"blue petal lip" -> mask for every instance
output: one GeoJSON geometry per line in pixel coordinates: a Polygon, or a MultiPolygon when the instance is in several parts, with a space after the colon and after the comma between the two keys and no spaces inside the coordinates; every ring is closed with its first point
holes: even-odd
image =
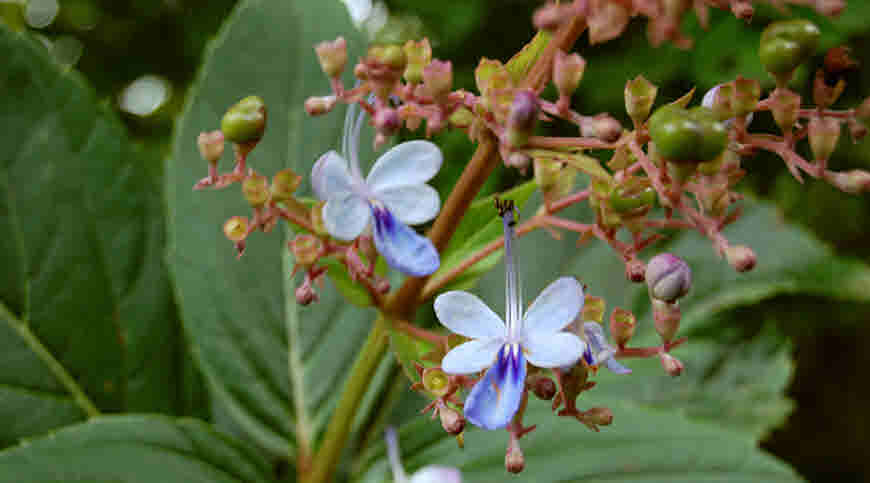
{"type": "Polygon", "coordinates": [[[429,275],[435,272],[440,266],[440,258],[436,249],[429,239],[418,234],[408,226],[398,221],[386,207],[378,204],[370,204],[374,220],[374,240],[377,250],[385,259],[389,266],[407,275],[417,277],[429,275]]]}
{"type": "Polygon", "coordinates": [[[625,374],[631,374],[632,370],[615,361],[612,357],[605,360],[604,364],[610,371],[620,375],[625,374]]]}
{"type": "Polygon", "coordinates": [[[497,360],[486,372],[483,378],[477,382],[466,399],[464,409],[465,417],[473,424],[484,429],[491,430],[504,428],[509,424],[520,405],[525,386],[526,368],[526,361],[521,349],[517,344],[504,346],[499,352],[497,360]]]}

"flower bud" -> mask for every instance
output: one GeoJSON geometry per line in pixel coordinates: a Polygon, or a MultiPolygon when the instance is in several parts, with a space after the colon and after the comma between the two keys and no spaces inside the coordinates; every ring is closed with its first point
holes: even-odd
{"type": "Polygon", "coordinates": [[[376,111],[374,118],[374,124],[377,132],[385,136],[390,136],[396,133],[401,126],[401,120],[396,110],[391,108],[383,107],[376,111]]]}
{"type": "Polygon", "coordinates": [[[592,321],[601,323],[603,319],[605,308],[605,301],[600,297],[586,295],[581,313],[581,319],[584,321],[592,321]]]}
{"type": "Polygon", "coordinates": [[[623,130],[621,124],[616,120],[607,114],[600,114],[595,116],[583,118],[580,122],[580,130],[581,136],[588,137],[593,137],[606,142],[614,142],[620,138],[623,130]]]}
{"type": "Polygon", "coordinates": [[[827,160],[834,151],[837,145],[840,134],[840,125],[838,120],[834,118],[814,116],[809,120],[808,131],[808,135],[811,148],[816,160],[827,160]]]}
{"type": "Polygon", "coordinates": [[[431,61],[428,65],[423,68],[423,83],[424,93],[437,101],[444,100],[451,91],[453,82],[452,65],[451,61],[441,61],[436,59],[431,61]]]}
{"type": "Polygon", "coordinates": [[[538,377],[534,382],[532,386],[532,390],[536,397],[542,400],[550,400],[555,396],[557,389],[553,380],[548,377],[538,377]]]}
{"type": "Polygon", "coordinates": [[[197,139],[197,145],[202,158],[212,164],[217,163],[224,151],[224,134],[219,130],[208,132],[204,132],[200,133],[197,139]]]}
{"type": "Polygon", "coordinates": [[[440,420],[443,428],[447,433],[454,436],[460,434],[464,430],[465,424],[465,419],[455,410],[445,405],[440,407],[438,411],[440,420]]]}
{"type": "Polygon", "coordinates": [[[234,216],[226,221],[223,226],[223,231],[225,235],[230,241],[239,242],[246,238],[248,231],[248,221],[246,217],[234,216]]]}
{"type": "Polygon", "coordinates": [[[300,186],[302,181],[302,177],[294,172],[293,170],[289,168],[278,172],[273,177],[271,187],[271,199],[276,202],[282,202],[292,199],[295,192],[300,186]]]}
{"type": "Polygon", "coordinates": [[[830,17],[837,17],[846,7],[844,0],[816,0],[815,8],[818,13],[830,17]]]}
{"type": "Polygon", "coordinates": [[[642,283],[645,279],[645,266],[642,261],[637,259],[633,259],[626,263],[625,267],[626,277],[629,281],[636,283],[642,283]]]}
{"type": "Polygon", "coordinates": [[[333,95],[318,97],[315,96],[307,98],[304,104],[305,111],[311,116],[318,116],[330,112],[337,103],[337,97],[333,95]]]}
{"type": "Polygon", "coordinates": [[[564,22],[569,18],[566,14],[565,9],[566,6],[553,3],[549,3],[541,7],[536,10],[533,15],[533,24],[537,29],[542,30],[551,31],[555,30],[564,22]]]}
{"type": "Polygon", "coordinates": [[[297,263],[304,266],[309,266],[317,261],[323,249],[323,242],[317,237],[310,234],[299,234],[292,240],[288,242],[288,246],[297,263]]]}
{"type": "Polygon", "coordinates": [[[407,62],[403,76],[407,82],[414,84],[422,82],[424,68],[431,62],[432,52],[428,39],[424,38],[423,40],[416,42],[412,40],[408,40],[403,47],[407,62]]]}
{"type": "Polygon", "coordinates": [[[657,94],[657,87],[651,83],[641,75],[627,82],[624,90],[625,106],[628,113],[635,125],[639,126],[647,119],[657,94]]]}
{"type": "Polygon", "coordinates": [[[771,95],[770,109],[775,121],[783,132],[790,132],[793,128],[798,119],[801,97],[792,91],[785,89],[776,89],[771,95]]]}
{"type": "Polygon", "coordinates": [[[424,370],[421,378],[424,388],[433,394],[440,397],[446,395],[450,389],[449,376],[442,370],[438,368],[428,368],[424,370]]]}
{"type": "Polygon", "coordinates": [[[634,314],[627,310],[617,307],[611,314],[609,327],[611,336],[618,347],[624,347],[634,335],[636,327],[636,318],[634,314]]]}
{"type": "Polygon", "coordinates": [[[606,407],[595,407],[583,412],[583,420],[588,423],[600,426],[606,426],[611,425],[614,417],[612,410],[606,407]]]}
{"type": "Polygon", "coordinates": [[[507,123],[507,142],[514,147],[523,147],[528,143],[528,139],[534,129],[537,119],[539,111],[539,106],[537,97],[533,91],[529,90],[518,90],[511,105],[507,123]]]}
{"type": "Polygon", "coordinates": [[[674,357],[667,353],[662,352],[664,353],[660,353],[660,361],[663,368],[667,374],[674,377],[678,376],[683,372],[684,366],[682,362],[678,359],[674,357]]]}
{"type": "Polygon", "coordinates": [[[722,123],[717,121],[712,110],[702,106],[687,110],[677,105],[669,104],[658,109],[649,119],[649,132],[659,155],[670,162],[695,164],[712,160],[719,156],[727,145],[728,139],[727,131],[722,123]]]}
{"type": "Polygon", "coordinates": [[[752,114],[756,108],[760,98],[761,90],[760,84],[757,80],[744,78],[739,75],[736,80],[732,82],[733,88],[733,96],[732,105],[735,116],[743,117],[752,114]]]}
{"type": "Polygon", "coordinates": [[[370,47],[367,55],[368,59],[375,62],[392,68],[398,70],[403,70],[407,62],[405,52],[401,46],[392,44],[386,45],[378,45],[370,47]]]}
{"type": "Polygon", "coordinates": [[[691,271],[687,263],[680,258],[670,253],[662,253],[652,258],[647,265],[645,276],[650,296],[655,299],[667,302],[672,302],[686,295],[691,287],[691,271]]]}
{"type": "Polygon", "coordinates": [[[505,461],[505,467],[508,472],[515,474],[517,474],[523,471],[525,464],[524,456],[517,440],[512,437],[506,452],[505,461]]]}
{"type": "Polygon", "coordinates": [[[264,176],[253,174],[243,180],[242,185],[242,189],[243,195],[249,204],[255,208],[261,207],[268,201],[270,192],[267,178],[264,176]]]}
{"type": "Polygon", "coordinates": [[[296,302],[303,306],[306,306],[318,300],[318,296],[309,278],[307,275],[302,284],[295,291],[296,302]]]}
{"type": "Polygon", "coordinates": [[[861,194],[870,192],[870,172],[859,170],[851,170],[844,172],[836,172],[828,176],[828,179],[834,186],[843,191],[852,194],[861,194]]]}
{"type": "Polygon", "coordinates": [[[266,108],[263,99],[257,96],[249,96],[241,100],[227,110],[222,119],[221,124],[221,130],[226,139],[231,142],[240,144],[254,142],[258,141],[264,133],[266,121],[266,108]]]}
{"type": "Polygon", "coordinates": [[[314,47],[323,72],[331,79],[339,77],[342,73],[348,59],[346,43],[344,37],[339,37],[332,42],[327,41],[319,43],[314,47]]]}
{"type": "Polygon", "coordinates": [[[556,53],[553,66],[553,81],[560,95],[569,97],[576,91],[583,76],[586,65],[586,61],[577,53],[567,54],[561,50],[557,50],[556,53]]]}
{"type": "Polygon", "coordinates": [[[681,312],[678,304],[665,302],[654,298],[652,301],[654,320],[654,326],[656,331],[665,344],[671,342],[679,328],[681,316],[681,312]]]}
{"type": "Polygon", "coordinates": [[[745,272],[751,270],[756,264],[756,257],[752,249],[744,245],[735,245],[733,246],[729,246],[725,251],[725,255],[728,262],[737,272],[745,272]]]}
{"type": "Polygon", "coordinates": [[[458,107],[450,116],[448,120],[451,126],[458,128],[467,128],[471,126],[474,120],[474,116],[468,108],[462,107],[458,107]]]}

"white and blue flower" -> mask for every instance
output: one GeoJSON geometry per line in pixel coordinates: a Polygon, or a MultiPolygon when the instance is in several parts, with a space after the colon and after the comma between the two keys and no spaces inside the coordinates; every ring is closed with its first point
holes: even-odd
{"type": "Polygon", "coordinates": [[[409,478],[402,465],[400,457],[400,453],[397,434],[394,428],[390,427],[385,430],[385,436],[389,461],[393,476],[393,483],[461,483],[462,479],[460,471],[456,468],[437,465],[431,465],[425,466],[417,471],[409,478]]]}
{"type": "Polygon", "coordinates": [[[449,374],[471,374],[489,368],[472,389],[465,402],[464,409],[465,417],[474,424],[485,429],[499,429],[508,425],[519,407],[525,387],[526,362],[538,367],[551,368],[574,365],[588,349],[586,343],[576,335],[562,330],[572,322],[582,309],[584,298],[582,286],[572,277],[563,277],[547,286],[524,314],[522,308],[522,296],[512,248],[513,230],[513,212],[503,213],[505,234],[506,296],[506,324],[476,296],[464,291],[453,291],[442,294],[435,300],[434,307],[439,322],[455,333],[473,339],[452,349],[442,360],[442,369],[449,374]]]}
{"type": "Polygon", "coordinates": [[[617,362],[613,356],[617,353],[617,349],[608,343],[605,337],[602,326],[596,322],[585,322],[582,327],[583,333],[583,337],[587,343],[587,349],[583,355],[583,360],[590,366],[594,366],[603,365],[611,371],[617,374],[629,374],[633,371],[617,362]]]}
{"type": "Polygon", "coordinates": [[[358,159],[359,137],[365,113],[355,116],[354,109],[348,109],[343,144],[344,157],[332,150],[320,157],[312,168],[312,184],[315,195],[326,203],[323,209],[323,219],[327,232],[337,239],[352,240],[358,237],[373,220],[373,237],[376,248],[390,266],[408,275],[415,276],[429,275],[438,269],[440,262],[438,252],[430,241],[407,226],[427,222],[436,216],[440,208],[440,199],[436,190],[426,184],[439,170],[442,163],[442,155],[438,147],[429,141],[419,140],[402,143],[385,152],[374,164],[367,177],[363,178],[358,159]]]}

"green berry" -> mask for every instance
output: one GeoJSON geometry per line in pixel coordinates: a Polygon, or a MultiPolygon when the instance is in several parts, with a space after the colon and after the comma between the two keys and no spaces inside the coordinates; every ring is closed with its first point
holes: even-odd
{"type": "Polygon", "coordinates": [[[656,194],[653,188],[648,187],[637,192],[628,193],[620,189],[614,189],[610,196],[610,204],[614,211],[621,214],[629,212],[639,208],[652,205],[655,202],[656,194]]]}
{"type": "Polygon", "coordinates": [[[221,130],[227,140],[238,144],[258,141],[264,133],[266,121],[266,109],[263,99],[257,96],[250,96],[241,100],[227,110],[222,119],[221,124],[221,130]]]}
{"type": "Polygon", "coordinates": [[[715,159],[725,148],[727,144],[727,132],[723,124],[717,121],[713,113],[709,108],[699,107],[689,110],[684,109],[676,105],[667,105],[658,109],[649,120],[649,132],[659,154],[666,160],[678,163],[698,163],[715,159]]]}
{"type": "Polygon", "coordinates": [[[820,32],[817,26],[811,22],[800,19],[770,23],[762,34],[759,51],[760,60],[767,71],[774,75],[784,75],[790,73],[814,53],[820,37],[820,32]]]}

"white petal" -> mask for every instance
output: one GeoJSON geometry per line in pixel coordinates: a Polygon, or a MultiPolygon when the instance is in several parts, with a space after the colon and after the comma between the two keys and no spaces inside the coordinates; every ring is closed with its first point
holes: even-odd
{"type": "Polygon", "coordinates": [[[535,366],[543,368],[563,367],[575,364],[581,357],[586,345],[581,339],[572,333],[564,332],[556,332],[543,334],[537,333],[523,339],[521,343],[523,350],[529,363],[535,366]]]}
{"type": "Polygon", "coordinates": [[[434,144],[428,141],[416,140],[399,144],[385,153],[376,161],[367,178],[366,182],[373,191],[381,191],[389,187],[423,184],[434,176],[438,171],[442,163],[442,155],[440,149],[434,144]]]}
{"type": "Polygon", "coordinates": [[[464,291],[450,291],[438,296],[434,303],[434,309],[440,323],[456,334],[475,339],[485,339],[497,337],[504,337],[506,333],[506,328],[501,318],[490,309],[479,298],[472,294],[464,291]]]}
{"type": "Polygon", "coordinates": [[[409,483],[462,483],[461,472],[457,468],[443,466],[431,465],[422,468],[413,474],[409,483]]]}
{"type": "Polygon", "coordinates": [[[500,337],[495,338],[482,339],[466,342],[454,348],[446,354],[441,363],[443,371],[450,374],[469,374],[478,372],[492,365],[496,358],[497,353],[504,345],[504,340],[500,337]]]}
{"type": "Polygon", "coordinates": [[[414,225],[426,222],[434,218],[438,213],[440,206],[440,200],[437,190],[425,184],[412,185],[391,187],[375,192],[377,199],[384,203],[387,207],[398,220],[408,225],[414,225]]]}
{"type": "Polygon", "coordinates": [[[584,296],[582,287],[574,277],[562,277],[553,282],[542,291],[524,315],[523,324],[523,335],[530,333],[551,333],[561,330],[576,318],[583,306],[584,296]]]}
{"type": "Polygon", "coordinates": [[[371,219],[371,209],[364,199],[353,193],[346,192],[339,196],[329,199],[323,209],[323,220],[328,233],[335,238],[343,240],[352,240],[359,236],[371,219]]]}
{"type": "Polygon", "coordinates": [[[329,151],[320,157],[313,166],[311,177],[313,190],[316,196],[322,200],[327,200],[351,191],[351,187],[353,183],[353,179],[349,170],[347,161],[334,151],[329,151]]]}

